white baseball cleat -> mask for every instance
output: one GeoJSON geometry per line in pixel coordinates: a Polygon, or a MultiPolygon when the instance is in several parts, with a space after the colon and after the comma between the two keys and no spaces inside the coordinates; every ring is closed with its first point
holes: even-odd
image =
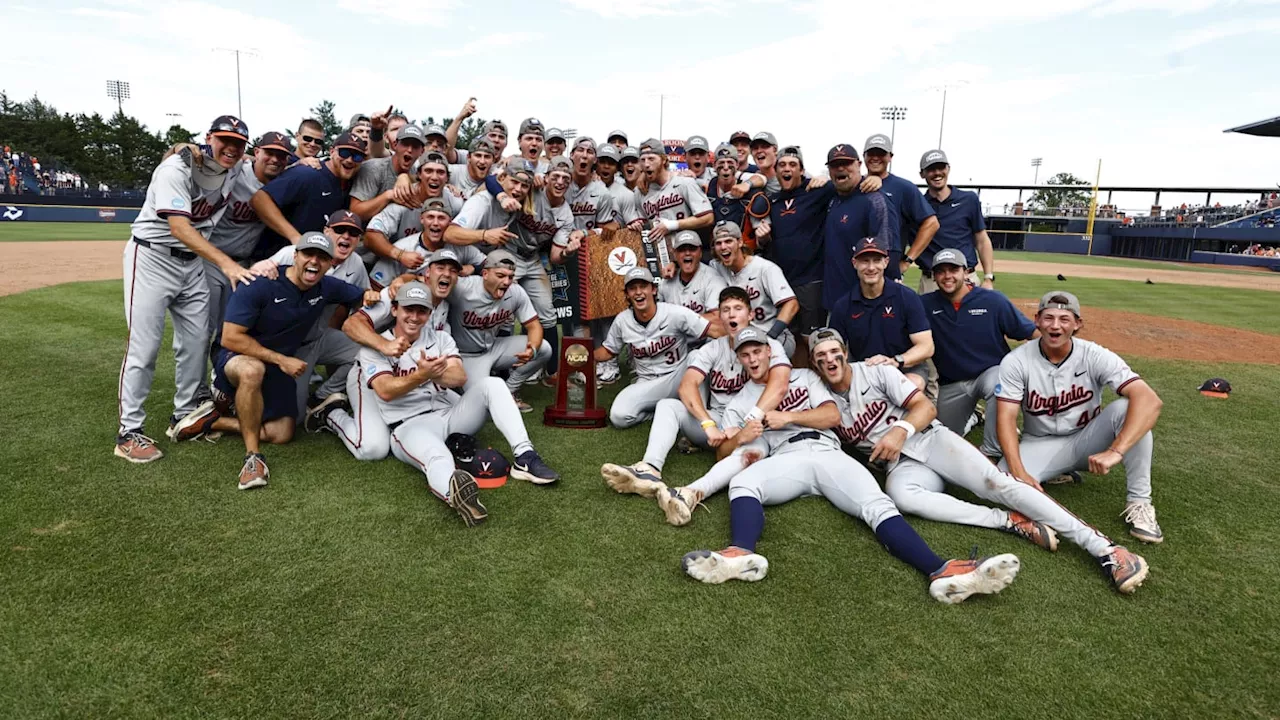
{"type": "Polygon", "coordinates": [[[738,547],[731,546],[719,552],[702,550],[688,553],[682,558],[682,567],[688,575],[704,583],[713,584],[720,584],[730,580],[741,580],[751,582],[762,580],[767,574],[768,562],[765,557],[738,547]]]}
{"type": "Polygon", "coordinates": [[[674,526],[682,526],[688,524],[691,520],[693,511],[702,500],[702,493],[688,487],[670,488],[664,487],[662,491],[656,493],[657,503],[664,513],[668,523],[674,526]]]}
{"type": "Polygon", "coordinates": [[[1153,505],[1149,502],[1134,501],[1127,504],[1122,515],[1123,520],[1130,525],[1130,534],[1141,541],[1152,544],[1162,543],[1164,538],[1160,527],[1156,519],[1156,515],[1153,505]]]}
{"type": "Polygon", "coordinates": [[[607,385],[615,383],[620,379],[620,369],[616,359],[603,362],[597,365],[598,374],[597,379],[598,384],[607,385]]]}
{"type": "Polygon", "coordinates": [[[945,604],[958,604],[974,594],[996,594],[1012,583],[1020,568],[1020,560],[1014,554],[1003,554],[992,557],[963,560],[954,559],[947,561],[942,568],[931,575],[929,593],[937,600],[945,604]]]}
{"type": "Polygon", "coordinates": [[[661,472],[647,463],[639,462],[629,466],[622,466],[610,463],[602,464],[601,473],[607,484],[616,491],[623,494],[637,494],[647,498],[652,498],[666,487],[662,480],[661,472]]]}

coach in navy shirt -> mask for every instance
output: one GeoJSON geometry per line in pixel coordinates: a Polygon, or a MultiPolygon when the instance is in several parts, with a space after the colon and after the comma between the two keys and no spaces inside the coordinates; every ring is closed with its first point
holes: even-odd
{"type": "Polygon", "coordinates": [[[889,247],[889,220],[887,203],[879,191],[862,192],[859,187],[862,181],[861,166],[856,149],[851,144],[837,144],[828,151],[827,168],[835,194],[829,205],[823,231],[823,304],[828,310],[852,289],[857,287],[859,280],[852,261],[855,248],[863,238],[874,237],[877,241],[877,246],[887,251],[889,247]]]}
{"type": "MultiPolygon", "coordinates": [[[[1001,360],[1011,350],[1006,339],[1025,340],[1032,338],[1036,330],[1034,324],[1015,307],[1009,299],[999,292],[969,285],[965,280],[968,273],[965,257],[955,249],[943,249],[933,256],[932,273],[939,290],[921,296],[936,346],[933,359],[939,375],[938,420],[955,432],[963,434],[966,424],[980,399],[986,399],[989,413],[994,407],[1001,360]]],[[[1001,455],[994,422],[992,417],[985,425],[982,451],[993,458],[1001,455]]]]}
{"type": "Polygon", "coordinates": [[[896,281],[911,264],[903,258],[903,249],[913,247],[918,242],[921,247],[926,247],[932,239],[939,226],[934,210],[914,183],[889,172],[889,166],[893,156],[891,138],[880,133],[869,137],[864,144],[863,156],[868,176],[879,177],[882,183],[880,191],[888,206],[889,221],[890,261],[885,276],[896,281]]]}
{"type": "Polygon", "coordinates": [[[925,389],[929,373],[926,362],[933,354],[932,333],[919,296],[899,282],[886,281],[884,270],[888,263],[888,250],[875,238],[866,238],[859,243],[853,261],[859,279],[852,290],[832,306],[829,324],[846,338],[850,361],[864,361],[869,365],[887,364],[899,369],[920,389],[925,389]]]}
{"type": "Polygon", "coordinates": [[[939,223],[939,229],[925,248],[919,237],[906,256],[918,263],[923,271],[919,289],[922,294],[937,289],[931,277],[932,258],[937,252],[946,248],[958,249],[965,258],[971,274],[980,260],[985,276],[980,280],[975,273],[970,278],[970,282],[991,290],[995,277],[992,243],[987,235],[978,196],[974,193],[957,189],[948,184],[950,166],[946,155],[940,150],[930,150],[923,155],[920,162],[921,176],[928,185],[926,199],[935,212],[939,223]]]}
{"type": "Polygon", "coordinates": [[[329,214],[347,207],[349,190],[353,179],[366,157],[366,142],[348,132],[339,136],[327,161],[317,170],[305,165],[296,165],[286,170],[254,194],[251,200],[252,207],[266,227],[253,255],[254,259],[264,259],[286,244],[296,244],[304,232],[324,230],[329,214]]]}
{"type": "Polygon", "coordinates": [[[798,147],[788,145],[779,152],[775,165],[781,190],[770,197],[769,232],[764,254],[782,269],[800,304],[800,309],[790,325],[800,347],[808,334],[825,325],[827,313],[822,299],[824,245],[823,234],[828,205],[835,196],[834,185],[829,182],[813,188],[804,171],[803,157],[798,147]]]}
{"type": "Polygon", "coordinates": [[[281,268],[275,279],[260,277],[233,293],[227,307],[222,338],[223,347],[215,362],[214,389],[224,397],[234,396],[235,417],[221,417],[230,400],[224,400],[216,407],[206,404],[179,423],[179,429],[241,433],[246,447],[245,461],[240,476],[240,490],[266,486],[268,474],[259,441],[281,444],[292,440],[296,414],[296,379],[307,371],[307,362],[294,356],[329,303],[357,308],[363,297],[362,289],[326,274],[332,265],[334,249],[332,241],[322,233],[308,232],[298,241],[294,265],[281,268]]]}

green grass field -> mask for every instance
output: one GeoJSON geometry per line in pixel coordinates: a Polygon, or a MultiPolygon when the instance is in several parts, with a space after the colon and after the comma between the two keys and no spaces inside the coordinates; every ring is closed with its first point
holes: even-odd
{"type": "MultiPolygon", "coordinates": [[[[1027,717],[1109,718],[1274,717],[1280,713],[1280,621],[1274,529],[1280,521],[1274,436],[1277,367],[1132,360],[1166,402],[1156,437],[1155,492],[1167,543],[1138,549],[1152,563],[1151,577],[1132,598],[1116,595],[1093,560],[1072,546],[1051,555],[1003,533],[909,520],[943,555],[1018,552],[1024,571],[1005,593],[948,608],[927,597],[924,580],[880,549],[870,531],[817,498],[771,509],[760,551],[771,560],[771,575],[762,583],[706,587],[682,575],[678,560],[687,550],[722,547],[728,540],[728,502],[718,496],[685,528],[668,527],[651,501],[615,495],[599,478],[600,462],[638,460],[647,430],[552,431],[527,415],[533,441],[566,478],[557,488],[540,488],[516,481],[484,495],[491,521],[471,531],[426,491],[424,478],[396,460],[359,464],[330,436],[303,436],[291,445],[267,450],[273,473],[269,489],[245,494],[233,488],[243,452],[238,439],[164,447],[168,457],[147,467],[112,458],[117,374],[125,336],[117,281],[39,290],[0,299],[0,463],[3,467],[0,717],[80,717],[1027,717]],[[1194,387],[1214,375],[1228,376],[1238,390],[1229,402],[1201,398],[1194,387]]],[[[1123,478],[1088,476],[1085,484],[1053,491],[1068,506],[1106,532],[1122,538],[1123,478]]],[[[172,355],[165,349],[149,405],[149,433],[161,438],[172,392],[172,355]]],[[[672,456],[666,474],[674,482],[690,481],[710,463],[704,455],[672,456]]],[[[1148,311],[1176,314],[1192,303],[1182,294],[1146,299],[1148,311]]],[[[1081,293],[1089,303],[1107,295],[1102,283],[1081,293]]],[[[508,450],[490,427],[481,440],[508,450]]],[[[550,393],[528,393],[540,412],[550,393]]],[[[1010,279],[1011,294],[1035,294],[1010,279]]]]}
{"type": "MultiPolygon", "coordinates": [[[[998,267],[999,259],[1062,264],[1108,266],[1137,268],[1159,270],[1181,270],[1193,272],[1241,272],[1240,269],[1224,268],[1220,270],[1186,263],[1155,261],[1098,255],[1090,256],[1071,254],[1000,250],[996,254],[998,267]]],[[[1272,271],[1261,268],[1244,268],[1248,271],[1267,273],[1272,271]]]]}
{"type": "Polygon", "coordinates": [[[71,241],[124,241],[130,238],[130,223],[38,222],[2,222],[0,226],[0,242],[71,241]]]}

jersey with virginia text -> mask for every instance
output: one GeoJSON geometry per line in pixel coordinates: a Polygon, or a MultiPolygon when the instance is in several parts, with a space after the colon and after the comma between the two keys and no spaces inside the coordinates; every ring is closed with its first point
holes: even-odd
{"type": "Polygon", "coordinates": [[[613,197],[606,186],[600,180],[591,180],[586,186],[580,187],[571,180],[566,196],[573,218],[574,227],[579,230],[588,231],[615,221],[613,197]]]}
{"type": "MultiPolygon", "coordinates": [[[[207,239],[220,217],[219,213],[226,205],[237,176],[243,168],[242,163],[219,174],[191,165],[191,159],[184,153],[178,153],[162,161],[153,171],[143,207],[131,227],[132,237],[161,246],[185,249],[185,245],[171,234],[168,222],[169,215],[187,216],[194,228],[207,239]]],[[[210,158],[207,166],[221,168],[210,158]]]]}
{"type": "Polygon", "coordinates": [[[500,299],[494,299],[484,287],[482,277],[473,275],[459,278],[449,297],[450,303],[450,323],[453,335],[462,353],[471,354],[483,353],[493,346],[497,329],[513,322],[522,325],[537,318],[537,314],[525,290],[517,284],[511,284],[500,299]]]}
{"type": "Polygon", "coordinates": [[[607,188],[614,200],[615,216],[619,223],[624,226],[633,221],[641,218],[636,202],[636,192],[626,186],[625,182],[618,178],[607,188]]]}
{"type": "MultiPolygon", "coordinates": [[[[894,423],[905,418],[907,414],[906,406],[920,390],[897,369],[886,365],[869,366],[861,362],[850,363],[851,381],[849,390],[843,393],[831,391],[841,412],[841,423],[835,430],[842,442],[869,452],[880,439],[892,429],[894,423]]],[[[932,438],[941,425],[935,419],[926,430],[912,435],[903,446],[902,453],[908,457],[924,463],[927,459],[932,438]]]]}
{"type": "Polygon", "coordinates": [[[690,217],[696,217],[712,212],[710,201],[694,179],[670,173],[667,182],[660,187],[651,184],[648,193],[642,193],[638,187],[634,191],[638,211],[645,218],[679,220],[690,217]]]}
{"type": "MultiPolygon", "coordinates": [[[[817,430],[792,424],[788,424],[777,428],[766,428],[761,437],[770,455],[809,450],[839,449],[839,441],[831,429],[817,430]]],[[[821,377],[807,369],[792,369],[786,394],[779,403],[776,409],[783,412],[798,412],[814,409],[835,401],[821,377]]],[[[733,399],[725,409],[721,422],[721,428],[738,427],[744,424],[746,416],[756,405],[766,386],[760,383],[747,382],[744,388],[733,399]]]]}
{"type": "Polygon", "coordinates": [[[995,394],[999,401],[1020,403],[1023,411],[1023,434],[1033,436],[1066,436],[1082,430],[1102,409],[1102,388],[1109,387],[1118,393],[1127,385],[1140,378],[1119,355],[1091,341],[1073,338],[1071,352],[1061,364],[1055,366],[1043,354],[1038,341],[1027,342],[1010,352],[1000,363],[1000,372],[995,394]]]}
{"type": "Polygon", "coordinates": [[[567,245],[569,232],[574,228],[574,217],[567,200],[553,207],[544,190],[533,192],[533,213],[520,213],[514,231],[520,238],[507,244],[508,249],[520,248],[517,254],[527,255],[534,251],[545,250],[551,243],[563,247],[567,245]]]}
{"type": "Polygon", "coordinates": [[[743,288],[749,296],[752,310],[752,322],[767,328],[778,318],[778,305],[796,296],[780,267],[771,261],[757,256],[748,256],[747,262],[743,269],[735,273],[722,263],[716,261],[713,265],[717,273],[728,285],[743,288]]]}
{"type": "Polygon", "coordinates": [[[708,265],[700,263],[694,276],[686,283],[679,276],[661,281],[658,290],[658,300],[685,307],[699,314],[703,314],[717,310],[720,293],[726,286],[725,280],[708,265]]]}
{"type": "MultiPolygon", "coordinates": [[[[390,357],[367,347],[361,347],[357,358],[367,384],[371,389],[375,380],[381,376],[404,377],[416,371],[418,358],[459,357],[458,349],[449,334],[437,334],[429,328],[424,327],[419,337],[406,352],[397,357],[390,357]]],[[[386,423],[393,423],[405,420],[424,413],[449,409],[457,396],[455,392],[432,381],[428,381],[393,400],[377,399],[381,416],[386,423]]],[[[381,334],[387,340],[396,338],[393,331],[389,330],[381,334]]]]}
{"type": "MultiPolygon", "coordinates": [[[[383,288],[380,292],[379,301],[373,305],[364,307],[358,312],[366,317],[377,333],[393,327],[395,320],[388,288],[383,288]]],[[[430,328],[438,333],[451,333],[449,322],[449,302],[447,298],[441,300],[432,310],[429,323],[430,328]]]]}
{"type": "Polygon", "coordinates": [[[615,355],[620,354],[623,346],[629,347],[633,366],[638,378],[642,380],[654,379],[681,370],[691,342],[703,337],[709,326],[708,321],[692,311],[679,306],[657,302],[655,315],[646,323],[641,323],[631,311],[625,311],[616,316],[603,343],[604,347],[615,355]]]}
{"type": "MultiPolygon", "coordinates": [[[[453,219],[452,223],[468,230],[484,230],[507,227],[514,215],[505,211],[491,194],[482,189],[465,201],[462,209],[453,219]]],[[[515,252],[527,254],[537,249],[526,247],[522,236],[505,243],[502,247],[515,252]]]]}
{"type": "Polygon", "coordinates": [[[230,191],[227,208],[210,233],[209,242],[233,259],[241,260],[249,257],[261,237],[265,227],[251,206],[251,197],[264,186],[253,171],[251,160],[246,158],[234,179],[230,180],[230,191]]]}
{"type": "MultiPolygon", "coordinates": [[[[749,377],[730,345],[730,340],[727,336],[712,340],[690,353],[689,369],[701,373],[706,379],[709,391],[708,411],[718,415],[747,384],[749,377]]],[[[770,355],[770,369],[781,366],[790,368],[791,364],[783,346],[777,340],[769,339],[770,355]]]]}
{"type": "MultiPolygon", "coordinates": [[[[396,203],[390,203],[370,221],[366,231],[376,231],[385,236],[389,242],[394,243],[401,239],[422,232],[421,215],[421,207],[412,208],[396,203]]],[[[454,215],[462,210],[464,201],[446,190],[442,196],[454,215]]]]}
{"type": "MultiPolygon", "coordinates": [[[[384,257],[379,257],[370,274],[370,279],[382,286],[388,286],[396,277],[411,271],[396,259],[384,257]]],[[[485,255],[477,249],[475,245],[454,245],[447,245],[457,253],[462,264],[478,268],[485,261],[485,255]]],[[[393,247],[405,251],[417,252],[425,256],[433,252],[422,244],[422,234],[418,233],[394,242],[393,247]]],[[[425,276],[428,267],[424,264],[418,268],[417,272],[425,276]]]]}

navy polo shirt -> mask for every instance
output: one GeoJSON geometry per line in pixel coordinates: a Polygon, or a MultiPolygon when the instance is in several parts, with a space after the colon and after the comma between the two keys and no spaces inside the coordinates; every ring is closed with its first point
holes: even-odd
{"type": "MultiPolygon", "coordinates": [[[[284,216],[298,232],[323,231],[329,216],[338,210],[347,208],[349,201],[348,188],[330,170],[327,162],[318,170],[302,165],[291,166],[262,188],[273,200],[284,216]]],[[[263,233],[254,256],[268,257],[289,242],[268,227],[263,233]]]]}
{"type": "Polygon", "coordinates": [[[943,384],[975,379],[988,369],[998,365],[1010,349],[1006,338],[1029,340],[1036,330],[1034,323],[1021,313],[1006,296],[999,292],[973,286],[961,300],[959,309],[940,291],[928,292],[921,299],[934,335],[935,351],[933,358],[939,374],[939,382],[943,384]]]}
{"type": "Polygon", "coordinates": [[[898,282],[886,280],[881,295],[873,299],[863,298],[860,284],[855,281],[853,288],[830,308],[829,325],[840,332],[846,341],[851,361],[860,361],[875,355],[893,356],[904,353],[912,347],[911,334],[931,330],[920,298],[915,292],[898,282]]]}
{"type": "Polygon", "coordinates": [[[914,240],[920,224],[926,219],[935,215],[935,211],[925,199],[924,193],[911,182],[899,176],[888,174],[882,181],[881,193],[889,206],[889,217],[895,219],[890,223],[891,243],[888,247],[892,251],[905,252],[914,240]]]}
{"type": "Polygon", "coordinates": [[[823,280],[824,228],[828,206],[835,195],[834,184],[829,182],[819,188],[808,190],[809,177],[805,176],[798,187],[792,190],[782,190],[770,197],[771,238],[767,247],[768,257],[781,267],[790,284],[795,287],[823,280]]]}
{"type": "Polygon", "coordinates": [[[852,261],[855,246],[861,239],[873,236],[887,248],[889,228],[888,204],[880,192],[863,193],[856,190],[848,196],[833,195],[827,211],[823,233],[824,254],[823,259],[823,306],[831,311],[835,303],[852,289],[858,289],[859,283],[852,261]]]}
{"type": "Polygon", "coordinates": [[[328,275],[322,277],[320,282],[305,292],[286,277],[288,266],[280,266],[276,280],[260,277],[232,293],[226,309],[225,321],[248,328],[248,335],[265,347],[276,352],[292,356],[303,343],[309,332],[323,314],[327,304],[342,304],[355,311],[363,299],[363,289],[328,275]]]}
{"type": "Polygon", "coordinates": [[[963,253],[970,269],[978,265],[974,236],[979,232],[986,229],[978,197],[976,193],[956,189],[952,186],[948,186],[951,192],[945,201],[938,201],[932,196],[926,193],[925,198],[934,211],[939,221],[939,228],[928,247],[918,259],[922,267],[929,267],[936,252],[946,248],[957,249],[963,253]]]}

